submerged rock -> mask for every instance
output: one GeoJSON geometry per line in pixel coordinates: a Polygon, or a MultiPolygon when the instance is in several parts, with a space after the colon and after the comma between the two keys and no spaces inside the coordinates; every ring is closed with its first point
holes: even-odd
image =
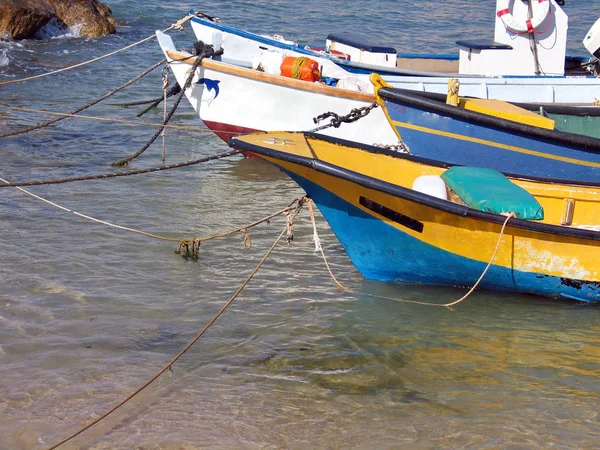
{"type": "Polygon", "coordinates": [[[35,38],[36,34],[45,26],[52,21],[60,27],[67,28],[80,25],[80,35],[90,37],[97,37],[107,34],[114,34],[116,22],[112,16],[112,12],[108,6],[95,0],[0,0],[0,36],[10,36],[15,40],[35,38]]]}

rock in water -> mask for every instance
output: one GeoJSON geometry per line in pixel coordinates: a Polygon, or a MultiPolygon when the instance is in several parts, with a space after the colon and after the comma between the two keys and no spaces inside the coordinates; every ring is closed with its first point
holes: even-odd
{"type": "Polygon", "coordinates": [[[54,19],[58,25],[66,28],[78,25],[82,26],[80,32],[82,36],[95,37],[115,33],[115,21],[108,6],[95,0],[0,0],[0,36],[10,36],[16,40],[33,38],[40,29],[54,19]]]}
{"type": "Polygon", "coordinates": [[[70,27],[78,24],[82,26],[81,31],[82,35],[90,37],[98,37],[107,34],[115,34],[115,21],[112,16],[112,11],[108,6],[96,0],[45,0],[53,7],[57,19],[70,27]]]}

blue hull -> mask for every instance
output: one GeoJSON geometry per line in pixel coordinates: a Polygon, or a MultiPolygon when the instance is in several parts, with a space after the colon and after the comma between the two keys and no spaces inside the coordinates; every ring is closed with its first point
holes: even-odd
{"type": "MultiPolygon", "coordinates": [[[[483,272],[487,264],[445,251],[423,242],[400,230],[366,213],[359,208],[307,179],[290,172],[286,171],[291,178],[303,188],[316,204],[355,266],[366,279],[390,282],[407,282],[472,287],[483,272]]],[[[553,297],[564,297],[581,301],[600,301],[600,293],[595,285],[570,285],[560,278],[528,272],[519,272],[492,264],[479,286],[491,290],[534,294],[553,297]]]]}
{"type": "Polygon", "coordinates": [[[528,176],[590,182],[600,182],[600,152],[596,149],[591,149],[576,145],[558,144],[550,138],[532,137],[526,133],[491,127],[453,117],[445,116],[432,111],[403,104],[401,105],[385,100],[388,113],[403,141],[414,155],[459,165],[466,165],[492,168],[501,172],[528,176]]]}

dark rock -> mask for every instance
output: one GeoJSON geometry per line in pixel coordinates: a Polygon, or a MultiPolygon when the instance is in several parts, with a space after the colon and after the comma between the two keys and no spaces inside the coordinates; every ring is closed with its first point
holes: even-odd
{"type": "Polygon", "coordinates": [[[82,25],[81,31],[81,35],[91,37],[98,37],[107,34],[115,34],[115,21],[112,16],[112,12],[108,6],[95,0],[46,0],[54,9],[56,17],[69,27],[76,25],[82,25]]]}
{"type": "Polygon", "coordinates": [[[60,26],[70,27],[81,24],[81,36],[97,37],[107,34],[115,34],[115,21],[108,6],[95,0],[0,0],[0,37],[9,35],[16,40],[34,38],[37,32],[52,20],[60,26]]]}
{"type": "Polygon", "coordinates": [[[54,15],[51,6],[44,0],[0,0],[0,34],[5,35],[9,35],[16,40],[33,38],[37,31],[48,23],[54,15]]]}

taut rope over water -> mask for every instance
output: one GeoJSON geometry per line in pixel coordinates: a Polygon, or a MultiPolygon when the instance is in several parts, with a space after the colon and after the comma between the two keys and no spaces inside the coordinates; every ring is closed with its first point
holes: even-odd
{"type": "MultiPolygon", "coordinates": [[[[153,108],[157,106],[162,102],[165,100],[164,94],[162,97],[158,98],[153,101],[150,102],[151,104],[137,114],[136,113],[136,117],[140,117],[153,108]]],[[[181,92],[181,87],[176,83],[166,94],[166,98],[168,98],[181,92]]]]}
{"type": "Polygon", "coordinates": [[[163,122],[162,126],[148,142],[147,144],[138,151],[130,156],[113,163],[112,166],[121,166],[127,164],[140,155],[151,145],[162,132],[162,131],[173,115],[186,91],[190,87],[197,68],[205,57],[217,56],[223,54],[223,48],[221,48],[217,51],[215,51],[212,45],[206,45],[201,41],[196,42],[196,48],[198,51],[198,56],[192,67],[190,74],[186,80],[178,96],[169,113],[163,122]]]}
{"type": "Polygon", "coordinates": [[[113,95],[129,86],[154,70],[165,62],[167,60],[163,59],[149,68],[139,75],[135,77],[116,89],[85,105],[59,117],[40,124],[0,135],[1,138],[22,134],[41,128],[45,127],[78,113],[92,106],[113,95]]]}
{"type": "MultiPolygon", "coordinates": [[[[157,37],[154,33],[153,35],[115,51],[93,59],[67,67],[54,71],[38,75],[20,79],[8,81],[0,82],[0,86],[2,85],[16,83],[40,78],[62,72],[86,65],[116,54],[129,49],[157,37]]],[[[183,30],[183,24],[195,16],[191,13],[164,30],[165,33],[172,29],[183,30]]]]}
{"type": "MultiPolygon", "coordinates": [[[[198,128],[198,126],[170,125],[164,125],[161,123],[148,122],[131,120],[110,118],[77,114],[77,115],[45,110],[10,106],[5,104],[0,103],[0,108],[31,113],[37,113],[61,116],[66,116],[78,119],[94,120],[99,121],[128,124],[143,126],[162,127],[174,129],[192,131],[196,133],[200,133],[204,132],[214,134],[212,130],[205,128],[198,128]]],[[[238,132],[232,132],[222,131],[219,133],[225,133],[235,135],[242,134],[238,132]]]]}
{"type": "MultiPolygon", "coordinates": [[[[115,224],[83,214],[60,205],[28,191],[20,187],[13,185],[1,177],[0,182],[5,183],[1,186],[12,187],[32,197],[64,211],[69,212],[79,217],[117,229],[134,233],[160,240],[174,242],[179,242],[179,249],[174,252],[179,254],[182,246],[188,246],[192,245],[197,246],[197,250],[195,259],[198,259],[200,243],[218,238],[225,237],[241,231],[244,235],[243,243],[245,248],[250,248],[252,244],[247,230],[260,224],[265,222],[269,223],[272,218],[284,214],[287,218],[294,204],[303,204],[307,198],[300,198],[293,201],[285,208],[244,226],[225,232],[220,233],[207,237],[196,237],[192,239],[184,240],[162,236],[131,228],[115,224]]],[[[190,254],[183,254],[184,257],[195,256],[190,254]]]]}
{"type": "Polygon", "coordinates": [[[235,149],[223,153],[190,161],[157,167],[144,169],[140,169],[123,172],[74,177],[50,180],[39,180],[19,182],[0,184],[0,188],[8,187],[31,186],[58,184],[80,181],[105,179],[119,177],[135,175],[167,170],[184,167],[215,160],[231,156],[240,153],[240,150],[235,149]]]}

